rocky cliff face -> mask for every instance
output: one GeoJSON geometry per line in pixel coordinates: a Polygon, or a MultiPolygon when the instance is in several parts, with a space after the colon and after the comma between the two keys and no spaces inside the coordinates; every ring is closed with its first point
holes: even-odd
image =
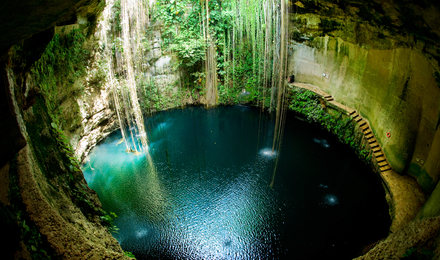
{"type": "Polygon", "coordinates": [[[362,116],[368,120],[392,167],[397,172],[413,176],[427,194],[432,194],[416,218],[424,220],[412,222],[377,245],[361,259],[399,258],[404,255],[421,257],[428,252],[431,256],[439,254],[438,220],[440,186],[437,184],[440,178],[440,81],[439,23],[440,11],[439,4],[428,1],[367,1],[362,2],[348,1],[319,1],[293,1],[290,11],[289,75],[294,74],[296,81],[313,84],[328,92],[338,101],[357,110],[362,116]],[[408,244],[401,243],[408,240],[408,244]]]}
{"type": "MultiPolygon", "coordinates": [[[[39,62],[40,56],[49,60],[54,55],[59,63],[64,65],[63,56],[74,57],[80,54],[91,59],[99,53],[93,47],[93,32],[97,16],[102,10],[105,2],[98,0],[90,1],[6,1],[0,5],[2,32],[5,37],[0,46],[2,60],[0,117],[5,130],[0,138],[1,164],[0,176],[3,181],[0,183],[1,203],[1,226],[17,235],[9,239],[10,233],[2,233],[3,240],[10,240],[2,250],[8,259],[15,258],[19,259],[42,258],[85,259],[126,258],[120,246],[104,225],[108,217],[102,209],[96,193],[88,188],[83,176],[73,156],[72,149],[66,140],[65,134],[75,140],[83,138],[86,132],[98,131],[100,136],[114,129],[114,115],[100,86],[98,74],[92,77],[70,76],[68,72],[50,76],[53,71],[63,69],[52,66],[48,71],[49,63],[39,62]],[[48,86],[41,78],[53,79],[62,74],[66,76],[56,81],[58,91],[48,93],[48,86]],[[82,41],[81,34],[87,35],[84,51],[77,48],[64,52],[54,52],[61,50],[63,45],[76,46],[82,41]],[[61,35],[57,46],[52,46],[53,53],[44,56],[47,48],[53,40],[55,30],[61,35]],[[62,37],[74,28],[81,32],[66,40],[62,37]],[[54,123],[54,111],[63,111],[57,116],[60,122],[54,123]],[[18,44],[7,52],[12,44],[18,44]]],[[[80,71],[78,63],[64,68],[71,68],[73,73],[80,71]]],[[[88,68],[91,72],[97,66],[90,62],[88,68]]]]}
{"type": "Polygon", "coordinates": [[[429,193],[433,191],[440,177],[440,133],[439,129],[440,107],[439,48],[438,44],[439,34],[436,17],[440,16],[438,7],[422,1],[417,3],[394,1],[386,1],[382,3],[371,1],[360,4],[354,1],[341,1],[334,3],[323,1],[304,1],[295,3],[291,17],[290,30],[291,34],[289,72],[296,75],[296,80],[320,86],[346,105],[357,109],[359,113],[369,120],[375,134],[382,146],[393,169],[402,174],[408,173],[414,177],[425,191],[429,193]]]}

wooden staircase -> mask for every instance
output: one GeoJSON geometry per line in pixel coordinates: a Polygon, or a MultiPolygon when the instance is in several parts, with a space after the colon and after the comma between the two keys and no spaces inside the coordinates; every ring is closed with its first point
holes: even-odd
{"type": "Polygon", "coordinates": [[[334,98],[330,95],[325,95],[324,98],[327,102],[334,101],[334,98]]]}
{"type": "Polygon", "coordinates": [[[324,99],[328,103],[337,108],[347,112],[350,117],[358,124],[359,128],[363,133],[366,141],[369,145],[371,149],[373,158],[372,159],[376,166],[378,171],[383,172],[392,170],[381,148],[379,143],[375,137],[374,134],[367,121],[363,119],[361,115],[357,111],[350,107],[344,105],[336,101],[332,96],[321,89],[315,86],[309,84],[294,82],[292,85],[300,88],[307,89],[313,92],[324,99]]]}
{"type": "Polygon", "coordinates": [[[383,172],[391,169],[387,160],[380,146],[371,129],[366,121],[358,114],[356,110],[351,111],[349,114],[352,118],[359,126],[364,135],[364,137],[367,141],[368,142],[373,153],[373,157],[374,159],[377,163],[381,172],[383,172]]]}

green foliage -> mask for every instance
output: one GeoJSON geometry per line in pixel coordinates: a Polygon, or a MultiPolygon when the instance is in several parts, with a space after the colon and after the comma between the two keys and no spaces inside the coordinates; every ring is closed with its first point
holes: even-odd
{"type": "Polygon", "coordinates": [[[20,221],[19,219],[20,223],[20,226],[25,243],[32,256],[32,259],[51,259],[51,258],[43,248],[42,245],[42,240],[41,233],[38,231],[36,226],[32,224],[30,226],[26,224],[26,220],[20,221]]]}
{"type": "Polygon", "coordinates": [[[311,91],[299,88],[295,88],[292,92],[292,100],[288,108],[302,115],[305,115],[308,122],[318,124],[323,128],[330,132],[334,133],[342,143],[349,145],[366,164],[371,164],[371,152],[365,149],[365,144],[362,143],[362,133],[355,131],[355,125],[352,120],[348,117],[344,119],[341,113],[337,112],[333,114],[327,112],[325,108],[321,104],[320,99],[316,94],[311,91]]]}
{"type": "Polygon", "coordinates": [[[101,223],[108,228],[109,231],[113,233],[117,233],[119,230],[113,223],[114,219],[117,218],[117,215],[113,212],[108,213],[108,215],[104,210],[103,213],[100,217],[101,219],[101,223]]]}
{"type": "Polygon", "coordinates": [[[244,89],[252,93],[252,100],[258,97],[257,89],[255,87],[258,83],[258,73],[256,74],[252,73],[258,68],[255,67],[259,60],[254,60],[253,56],[252,47],[248,42],[245,41],[237,47],[234,52],[234,59],[233,68],[230,68],[229,73],[233,79],[233,83],[231,87],[225,92],[219,93],[219,96],[222,95],[221,99],[229,101],[229,103],[238,103],[238,97],[242,90],[244,89]]]}
{"type": "Polygon", "coordinates": [[[47,46],[40,59],[36,61],[31,69],[36,85],[40,88],[45,100],[48,112],[54,122],[59,123],[61,111],[59,104],[62,92],[66,95],[80,93],[81,89],[77,90],[72,87],[75,81],[86,74],[86,69],[90,53],[82,47],[86,37],[78,30],[73,30],[67,35],[61,38],[57,33],[47,46]]]}
{"type": "Polygon", "coordinates": [[[86,217],[90,214],[101,214],[100,209],[97,209],[93,203],[92,203],[88,193],[89,188],[83,183],[80,184],[79,181],[82,175],[80,164],[77,159],[74,155],[74,151],[69,142],[69,140],[67,137],[57,124],[51,123],[52,134],[57,142],[58,147],[61,149],[64,163],[67,167],[68,180],[66,180],[71,193],[73,202],[79,207],[86,217]]]}
{"type": "Polygon", "coordinates": [[[179,97],[185,97],[188,92],[195,100],[206,94],[204,88],[206,82],[198,82],[199,78],[205,79],[197,74],[204,74],[203,63],[206,58],[206,54],[208,47],[208,42],[213,42],[216,47],[215,59],[217,60],[217,73],[221,81],[222,80],[228,65],[225,61],[225,55],[229,55],[224,49],[228,32],[232,27],[232,12],[229,6],[231,1],[224,1],[214,0],[208,1],[209,17],[209,22],[207,18],[206,2],[193,0],[158,0],[153,20],[163,22],[162,39],[162,51],[166,52],[170,52],[177,56],[178,60],[178,66],[184,74],[182,81],[183,90],[179,90],[179,97]],[[206,28],[209,28],[209,38],[206,34],[206,28]]]}
{"type": "Polygon", "coordinates": [[[184,96],[182,89],[176,89],[177,82],[173,85],[174,84],[164,86],[160,88],[157,85],[154,80],[150,78],[138,82],[138,89],[143,90],[139,93],[140,99],[140,105],[143,111],[159,110],[163,110],[172,107],[177,107],[182,105],[182,101],[184,96]]]}
{"type": "Polygon", "coordinates": [[[428,260],[433,259],[433,258],[435,255],[436,254],[432,251],[426,248],[422,248],[420,249],[413,247],[412,247],[408,249],[402,257],[402,259],[406,259],[423,260],[428,260]]]}
{"type": "Polygon", "coordinates": [[[131,258],[136,259],[136,258],[133,253],[126,251],[124,251],[124,255],[131,258]]]}
{"type": "Polygon", "coordinates": [[[190,70],[197,64],[205,59],[205,44],[203,36],[200,31],[200,15],[202,11],[201,2],[192,0],[159,0],[157,3],[157,9],[154,15],[154,20],[159,20],[164,22],[164,29],[162,32],[162,36],[163,40],[162,49],[166,51],[171,51],[177,55],[180,59],[179,66],[190,70]]]}
{"type": "Polygon", "coordinates": [[[121,18],[121,2],[120,0],[116,0],[113,5],[112,8],[113,20],[112,18],[111,24],[113,25],[115,33],[119,33],[122,31],[121,18]]]}
{"type": "MultiPolygon", "coordinates": [[[[70,170],[76,172],[81,172],[81,168],[79,163],[78,161],[74,156],[74,151],[72,147],[69,142],[69,140],[67,137],[58,125],[52,122],[51,124],[53,135],[57,141],[57,142],[59,146],[62,150],[63,151],[66,158],[65,159],[70,170]]],[[[69,172],[69,175],[72,182],[74,180],[73,176],[71,172],[69,172]]]]}
{"type": "MultiPolygon", "coordinates": [[[[155,7],[151,11],[153,24],[160,26],[161,34],[161,51],[177,58],[177,64],[181,77],[178,91],[172,94],[167,90],[160,90],[147,82],[140,84],[148,87],[148,91],[145,95],[147,100],[143,102],[143,107],[158,109],[165,107],[169,104],[183,103],[175,99],[180,97],[184,99],[191,95],[193,99],[201,100],[206,91],[204,86],[217,86],[218,94],[218,103],[223,104],[238,104],[241,100],[240,96],[243,90],[250,93],[246,97],[246,101],[264,107],[269,106],[272,86],[273,78],[278,81],[280,68],[274,57],[279,57],[279,18],[280,14],[275,6],[281,2],[276,1],[274,5],[268,4],[260,0],[245,1],[219,0],[202,1],[192,0],[158,0],[155,7]],[[216,66],[216,72],[207,74],[209,79],[205,79],[205,69],[205,65],[211,67],[216,66]]],[[[112,40],[111,47],[114,55],[125,52],[120,36],[121,28],[121,10],[120,1],[116,1],[112,7],[113,13],[111,35],[112,40]]],[[[147,39],[152,39],[152,30],[158,30],[156,25],[153,29],[148,29],[142,39],[144,43],[142,49],[146,51],[151,50],[147,39]]]]}
{"type": "Polygon", "coordinates": [[[318,96],[312,92],[307,90],[299,89],[294,89],[292,95],[292,100],[289,108],[294,111],[307,116],[307,120],[310,122],[317,122],[325,113],[323,107],[319,103],[318,96]]]}

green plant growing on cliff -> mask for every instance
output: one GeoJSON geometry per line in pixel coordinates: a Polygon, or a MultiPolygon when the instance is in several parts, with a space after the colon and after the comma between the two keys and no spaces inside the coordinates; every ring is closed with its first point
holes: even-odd
{"type": "Polygon", "coordinates": [[[154,13],[154,20],[159,20],[163,22],[162,39],[162,51],[169,53],[177,57],[178,67],[182,76],[181,87],[192,93],[193,100],[205,96],[212,99],[212,93],[217,91],[215,91],[218,80],[222,80],[226,72],[227,49],[225,47],[226,39],[229,34],[227,32],[232,26],[230,1],[225,1],[213,0],[207,1],[185,0],[161,0],[157,2],[157,8],[154,13]],[[203,83],[194,83],[198,80],[197,73],[204,73],[206,76],[203,83]]]}
{"type": "Polygon", "coordinates": [[[116,33],[120,33],[122,31],[121,18],[121,2],[120,0],[116,0],[113,5],[112,8],[113,19],[111,22],[116,33]]]}
{"type": "Polygon", "coordinates": [[[42,120],[51,122],[49,128],[51,135],[56,141],[44,144],[50,149],[42,149],[39,142],[43,141],[38,131],[48,131],[36,125],[28,123],[28,127],[35,143],[34,149],[38,150],[37,155],[43,158],[50,156],[56,160],[61,159],[66,169],[61,171],[55,169],[51,163],[40,164],[40,167],[45,175],[51,179],[57,176],[62,176],[70,189],[67,192],[77,204],[87,217],[87,213],[95,213],[99,212],[85,195],[87,189],[76,185],[82,174],[79,163],[74,155],[74,151],[70,143],[61,126],[63,122],[60,105],[63,99],[71,95],[81,94],[83,87],[79,87],[75,86],[75,82],[80,78],[86,75],[86,68],[88,64],[88,59],[90,54],[88,50],[84,49],[85,36],[78,30],[73,30],[62,38],[58,34],[49,42],[39,60],[36,61],[31,68],[31,72],[35,79],[36,85],[40,88],[44,98],[44,105],[40,97],[37,102],[38,106],[34,109],[34,113],[42,120]],[[55,155],[57,152],[61,157],[55,155]]]}
{"type": "Polygon", "coordinates": [[[169,51],[175,54],[179,57],[179,67],[190,70],[191,73],[195,65],[204,60],[205,52],[205,44],[203,36],[200,32],[200,17],[202,10],[201,1],[187,0],[180,1],[174,0],[159,0],[157,3],[157,8],[154,14],[153,18],[155,21],[159,20],[164,23],[164,28],[162,34],[163,42],[162,47],[164,51],[169,51]],[[187,7],[191,5],[191,9],[187,7]]]}
{"type": "Polygon", "coordinates": [[[72,194],[72,198],[75,203],[86,216],[92,214],[105,215],[101,210],[96,208],[94,204],[92,203],[87,191],[89,188],[83,183],[79,184],[78,181],[82,175],[80,164],[77,159],[74,155],[74,150],[70,144],[68,139],[63,130],[61,130],[59,126],[52,122],[51,125],[52,133],[56,140],[58,145],[63,151],[64,162],[67,166],[67,172],[70,180],[66,180],[70,189],[70,193],[72,194]]]}
{"type": "Polygon", "coordinates": [[[135,255],[131,252],[125,251],[124,250],[124,255],[131,258],[136,259],[135,255]]]}
{"type": "MultiPolygon", "coordinates": [[[[67,164],[70,170],[74,172],[81,172],[81,170],[80,165],[78,161],[74,156],[74,152],[72,147],[69,142],[69,140],[67,137],[58,125],[52,122],[51,125],[53,133],[58,143],[58,144],[64,152],[66,156],[66,158],[67,164]]],[[[69,172],[70,179],[73,181],[73,176],[71,172],[69,172]]]]}
{"type": "Polygon", "coordinates": [[[279,94],[284,87],[283,83],[285,70],[287,49],[284,38],[287,37],[287,14],[284,1],[269,1],[253,0],[249,1],[219,0],[200,1],[192,0],[159,0],[153,12],[153,21],[161,21],[162,51],[177,57],[178,63],[182,78],[180,86],[190,91],[194,99],[204,96],[212,101],[213,91],[219,99],[214,102],[221,104],[236,104],[240,102],[238,97],[243,90],[250,93],[246,98],[248,102],[264,107],[270,107],[270,111],[282,111],[276,109],[279,94]],[[193,82],[198,80],[196,73],[206,73],[203,84],[193,82]],[[282,11],[278,10],[275,6],[281,6],[282,11]]]}
{"type": "Polygon", "coordinates": [[[63,37],[57,34],[53,38],[49,43],[38,61],[33,64],[31,71],[35,79],[36,84],[40,89],[45,98],[46,105],[50,116],[55,123],[59,124],[60,116],[62,111],[59,105],[61,99],[71,94],[80,92],[73,87],[75,81],[79,78],[85,75],[90,52],[82,47],[86,38],[81,31],[75,29],[63,37]]]}
{"type": "Polygon", "coordinates": [[[300,88],[293,88],[291,95],[291,99],[289,109],[294,111],[301,115],[306,116],[306,120],[311,123],[319,124],[323,128],[330,132],[334,133],[338,137],[339,141],[347,145],[356,152],[359,158],[367,164],[371,164],[371,151],[365,149],[365,144],[362,144],[363,134],[355,132],[355,126],[352,120],[348,117],[344,119],[341,112],[331,113],[327,112],[318,95],[317,95],[311,91],[300,88]]]}
{"type": "Polygon", "coordinates": [[[402,259],[406,259],[423,260],[429,260],[434,258],[435,254],[432,250],[425,248],[421,248],[421,249],[414,247],[410,247],[412,248],[407,249],[405,253],[402,257],[402,259]]]}
{"type": "Polygon", "coordinates": [[[112,233],[118,233],[119,229],[113,223],[114,219],[117,218],[117,215],[113,212],[108,213],[108,215],[104,210],[103,213],[100,217],[101,219],[101,223],[108,228],[108,230],[112,233]]]}

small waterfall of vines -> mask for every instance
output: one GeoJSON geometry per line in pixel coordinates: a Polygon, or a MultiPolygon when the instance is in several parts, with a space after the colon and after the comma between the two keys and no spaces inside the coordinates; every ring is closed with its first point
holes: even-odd
{"type": "Polygon", "coordinates": [[[261,0],[243,1],[229,0],[225,1],[211,0],[200,1],[188,0],[158,0],[157,4],[153,10],[153,21],[163,21],[162,38],[162,50],[174,54],[179,60],[178,67],[184,76],[180,82],[182,87],[191,91],[194,87],[197,93],[205,97],[207,106],[222,104],[234,104],[239,103],[239,95],[244,92],[250,92],[246,100],[274,112],[279,105],[277,101],[282,93],[286,67],[287,51],[287,10],[285,1],[273,0],[261,0]]]}
{"type": "MultiPolygon", "coordinates": [[[[143,133],[139,126],[142,120],[138,100],[144,112],[149,112],[166,108],[167,104],[163,99],[173,100],[175,106],[185,103],[185,99],[190,98],[207,107],[226,104],[236,104],[244,101],[276,113],[276,128],[274,138],[273,149],[279,149],[282,127],[284,106],[285,78],[287,68],[288,12],[285,0],[254,0],[246,1],[228,0],[224,1],[216,0],[159,0],[152,4],[148,1],[116,0],[109,1],[102,28],[104,41],[107,47],[109,74],[109,81],[113,89],[114,101],[120,123],[122,129],[135,129],[123,134],[124,140],[133,139],[143,133]],[[145,53],[154,46],[147,46],[152,33],[160,27],[160,45],[162,54],[170,55],[177,60],[173,69],[181,75],[170,94],[164,87],[155,86],[148,73],[145,73],[145,53]]],[[[127,150],[132,146],[126,142],[127,150]]]]}

